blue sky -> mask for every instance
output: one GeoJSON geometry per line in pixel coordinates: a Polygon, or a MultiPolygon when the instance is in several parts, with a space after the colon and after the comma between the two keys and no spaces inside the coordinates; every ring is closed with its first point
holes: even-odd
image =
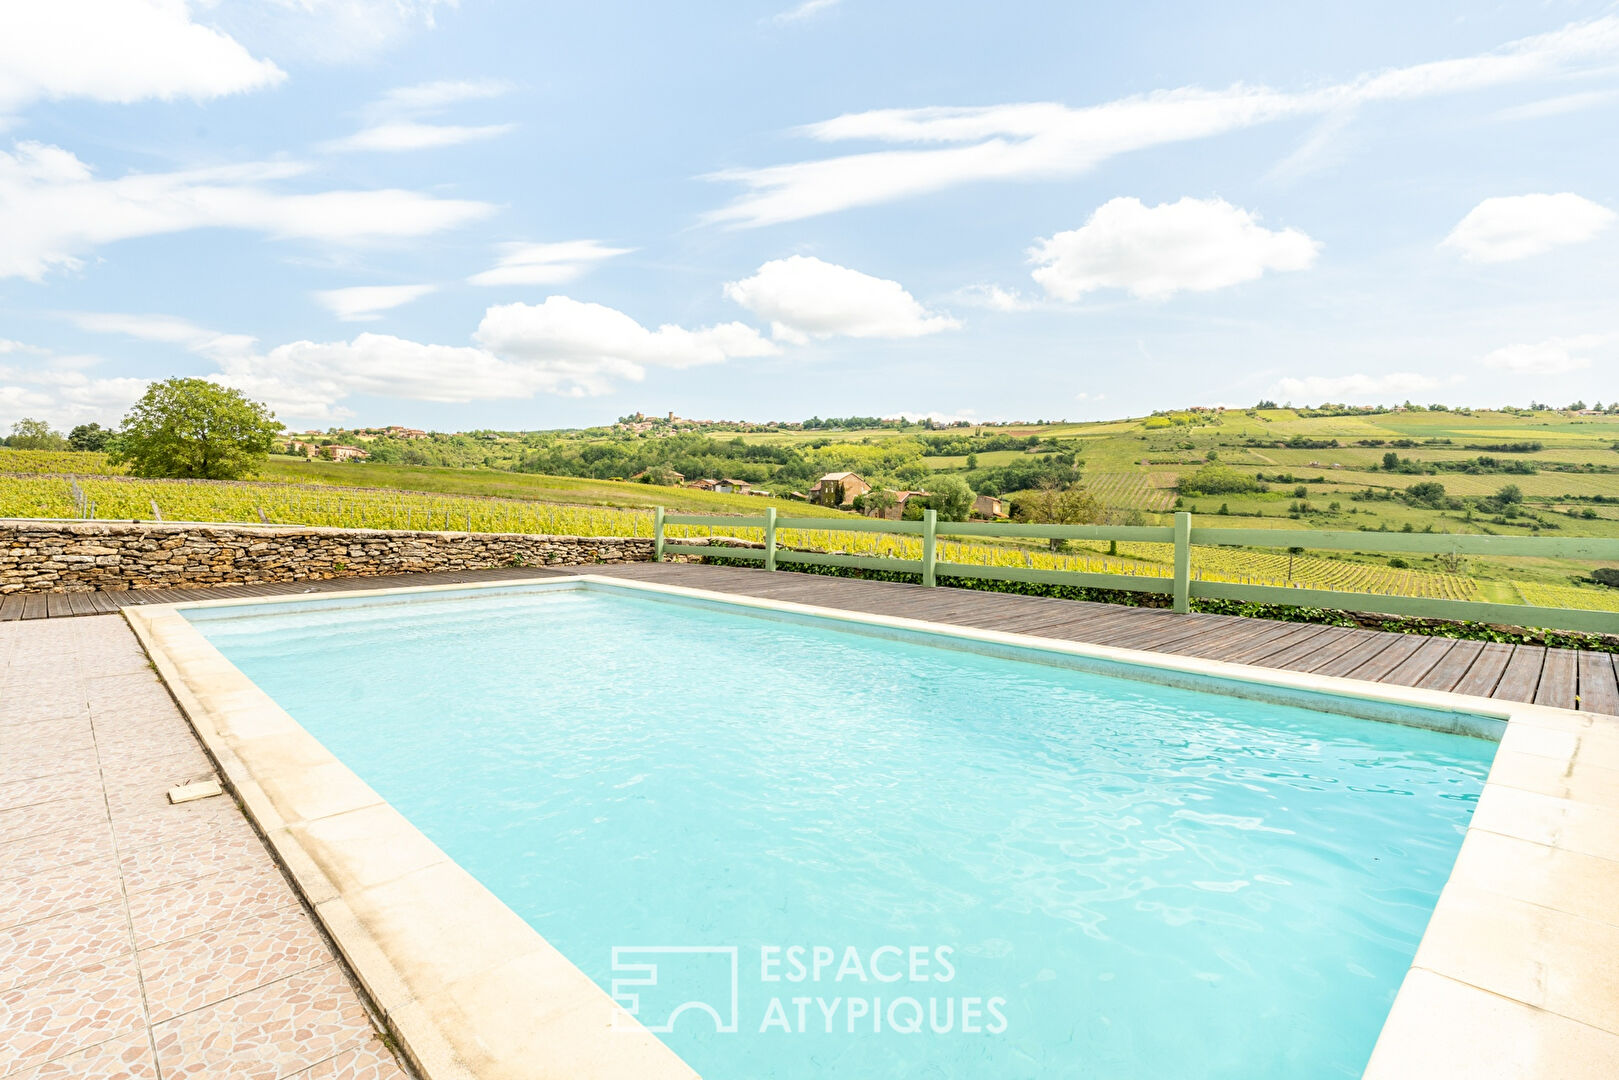
{"type": "Polygon", "coordinates": [[[1200,403],[1436,401],[1479,405],[1619,397],[1619,9],[1610,3],[1457,3],[1002,5],[824,0],[687,5],[486,0],[0,0],[0,427],[28,414],[62,424],[116,420],[148,380],[181,373],[218,378],[269,402],[291,426],[400,423],[442,429],[583,426],[639,410],[718,418],[922,414],[979,419],[1099,418],[1200,403]]]}

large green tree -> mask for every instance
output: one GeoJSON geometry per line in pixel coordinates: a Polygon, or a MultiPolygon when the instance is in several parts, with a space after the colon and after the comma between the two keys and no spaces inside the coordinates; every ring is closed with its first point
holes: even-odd
{"type": "Polygon", "coordinates": [[[274,437],[282,429],[271,411],[236,390],[200,378],[174,378],[151,384],[140,401],[126,415],[115,439],[111,441],[109,459],[116,464],[127,463],[135,476],[213,479],[237,479],[253,473],[266,458],[274,437]]]}
{"type": "Polygon", "coordinates": [[[930,504],[937,512],[939,518],[946,521],[966,521],[970,515],[975,495],[967,483],[959,477],[951,475],[942,475],[930,485],[930,504]]]}
{"type": "Polygon", "coordinates": [[[90,451],[97,452],[105,450],[113,432],[93,422],[79,425],[71,429],[67,438],[69,448],[76,451],[90,451]]]}
{"type": "Polygon", "coordinates": [[[13,449],[26,450],[60,450],[65,448],[67,444],[63,437],[44,421],[30,418],[23,418],[13,424],[10,436],[4,440],[5,445],[13,449]]]}

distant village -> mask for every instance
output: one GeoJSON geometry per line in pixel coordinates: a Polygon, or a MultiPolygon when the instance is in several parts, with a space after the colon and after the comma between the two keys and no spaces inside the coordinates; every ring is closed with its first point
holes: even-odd
{"type": "MultiPolygon", "coordinates": [[[[915,501],[919,505],[931,496],[928,491],[876,489],[857,473],[845,471],[825,473],[807,492],[795,491],[780,493],[778,497],[806,502],[822,506],[864,513],[868,516],[899,520],[905,517],[907,508],[915,501]]],[[[777,493],[754,486],[743,480],[706,478],[689,481],[680,473],[665,469],[662,476],[652,476],[653,470],[646,470],[628,479],[644,482],[676,483],[688,488],[725,494],[770,497],[777,493]]],[[[992,520],[1007,517],[1003,501],[996,496],[976,495],[972,507],[972,516],[992,520]]]]}

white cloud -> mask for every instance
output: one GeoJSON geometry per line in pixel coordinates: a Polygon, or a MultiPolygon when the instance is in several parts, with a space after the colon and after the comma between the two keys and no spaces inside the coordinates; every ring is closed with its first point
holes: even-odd
{"type": "Polygon", "coordinates": [[[1610,64],[1619,53],[1619,17],[1605,17],[1511,43],[1490,53],[1364,75],[1344,83],[1293,93],[1245,85],[1214,91],[1190,87],[1161,91],[1081,108],[1048,102],[969,107],[934,107],[878,110],[842,116],[804,128],[804,133],[823,142],[858,140],[910,146],[717,174],[713,178],[740,183],[746,192],[706,220],[744,226],[772,224],[933,192],[971,182],[1068,178],[1079,175],[1120,153],[1216,135],[1292,117],[1339,114],[1363,105],[1496,87],[1610,64]]]}
{"type": "Polygon", "coordinates": [[[99,333],[121,334],[143,340],[175,345],[211,358],[235,355],[251,350],[256,340],[246,335],[221,333],[203,328],[181,318],[158,314],[76,313],[69,316],[75,324],[88,331],[99,333]]]}
{"type": "Polygon", "coordinates": [[[0,340],[0,356],[28,356],[29,366],[19,367],[0,364],[0,434],[4,434],[12,423],[25,416],[46,421],[63,429],[83,422],[115,423],[146,388],[147,381],[136,377],[98,378],[86,372],[102,362],[99,357],[57,354],[52,350],[16,341],[0,340]]]}
{"type": "MultiPolygon", "coordinates": [[[[418,28],[433,28],[438,8],[455,8],[459,0],[243,0],[214,7],[215,18],[245,40],[259,42],[271,53],[295,52],[318,61],[335,63],[370,57],[418,28]]],[[[199,0],[212,7],[219,0],[199,0]]]]}
{"type": "Polygon", "coordinates": [[[1368,402],[1400,397],[1439,386],[1440,380],[1423,374],[1410,372],[1396,372],[1380,375],[1353,374],[1340,376],[1285,377],[1273,385],[1268,396],[1291,401],[1310,402],[1368,402]]]}
{"type": "Polygon", "coordinates": [[[0,151],[0,277],[19,276],[38,280],[54,267],[78,268],[81,256],[101,245],[121,240],[208,227],[250,229],[275,237],[344,242],[420,236],[450,228],[492,213],[496,207],[481,202],[435,198],[415,192],[396,189],[291,193],[268,186],[307,171],[297,163],[257,163],[165,173],[133,174],[110,180],[96,178],[91,168],[67,150],[34,142],[22,142],[10,153],[0,151]]]}
{"type": "Polygon", "coordinates": [[[968,305],[1004,312],[1016,312],[1029,310],[1035,307],[1035,303],[1027,299],[1017,289],[1009,289],[993,284],[975,284],[958,289],[954,295],[957,300],[968,305]]]}
{"type": "Polygon", "coordinates": [[[538,305],[515,303],[489,307],[474,336],[479,343],[494,352],[533,364],[583,393],[603,393],[615,379],[641,380],[647,367],[686,368],[736,359],[778,354],[779,349],[751,327],[735,322],[694,330],[665,324],[653,332],[616,309],[553,295],[538,305]]]}
{"type": "Polygon", "coordinates": [[[1557,194],[1534,194],[1489,198],[1482,201],[1462,219],[1442,243],[1474,262],[1503,262],[1541,254],[1556,247],[1588,240],[1613,223],[1616,217],[1613,211],[1578,195],[1566,192],[1557,194]]]}
{"type": "Polygon", "coordinates": [[[396,121],[373,125],[348,136],[318,143],[320,149],[328,151],[362,151],[397,152],[438,148],[497,137],[516,129],[516,124],[495,124],[470,126],[420,123],[416,121],[396,121]]]}
{"type": "Polygon", "coordinates": [[[1580,91],[1506,108],[1496,114],[1497,118],[1504,120],[1537,120],[1581,110],[1610,104],[1619,99],[1619,90],[1604,90],[1580,91]]]}
{"type": "Polygon", "coordinates": [[[1163,299],[1179,291],[1209,291],[1260,278],[1266,271],[1299,271],[1313,263],[1320,245],[1298,229],[1267,230],[1249,212],[1218,199],[1185,199],[1149,208],[1136,198],[1114,198],[1096,210],[1083,226],[1040,241],[1029,253],[1039,267],[1031,275],[1053,297],[1070,301],[1099,288],[1121,288],[1140,298],[1163,299]]]}
{"type": "Polygon", "coordinates": [[[649,368],[677,369],[779,353],[779,349],[752,328],[736,322],[692,330],[668,324],[650,331],[622,311],[554,295],[539,305],[513,304],[490,307],[476,331],[473,346],[423,343],[389,335],[364,333],[347,342],[295,341],[263,352],[251,336],[213,332],[179,318],[156,315],[80,314],[72,317],[81,327],[178,345],[213,361],[220,371],[212,377],[266,403],[282,417],[308,421],[334,420],[353,415],[343,399],[356,395],[446,403],[525,398],[541,392],[577,396],[606,393],[621,381],[641,381],[649,368]]]}
{"type": "Polygon", "coordinates": [[[202,100],[272,86],[286,77],[273,62],[254,58],[240,43],[218,30],[193,22],[186,0],[17,0],[0,6],[0,116],[35,101],[80,98],[116,103],[184,98],[202,100]]]}
{"type": "Polygon", "coordinates": [[[506,243],[496,247],[501,253],[496,266],[471,276],[468,280],[471,284],[490,286],[529,284],[555,285],[571,281],[599,262],[631,252],[635,249],[609,247],[595,240],[580,240],[549,243],[506,243]]]}
{"type": "Polygon", "coordinates": [[[466,101],[492,98],[504,95],[512,89],[512,84],[501,80],[481,79],[477,80],[442,80],[391,89],[384,94],[377,104],[382,111],[399,113],[433,111],[466,101]]]}
{"type": "Polygon", "coordinates": [[[878,278],[807,255],[765,262],[752,277],[724,285],[725,296],[772,323],[773,337],[794,343],[837,335],[864,338],[909,338],[957,328],[960,322],[950,317],[929,312],[896,281],[878,278]]]}
{"type": "Polygon", "coordinates": [[[1571,338],[1553,338],[1542,342],[1509,345],[1492,351],[1483,358],[1483,364],[1490,369],[1515,374],[1540,375],[1557,375],[1590,368],[1592,362],[1590,350],[1608,343],[1612,339],[1597,335],[1584,335],[1571,338]]]}
{"type": "Polygon", "coordinates": [[[439,148],[497,137],[516,129],[516,124],[455,125],[425,122],[423,118],[441,113],[448,107],[465,101],[496,97],[510,91],[510,84],[494,80],[447,80],[394,88],[364,110],[370,122],[353,134],[319,143],[317,148],[329,152],[361,151],[396,152],[439,148]]]}
{"type": "Polygon", "coordinates": [[[318,291],[313,294],[318,302],[339,318],[348,321],[365,321],[379,318],[381,313],[411,302],[434,291],[436,286],[429,284],[388,286],[360,286],[318,291]]]}
{"type": "Polygon", "coordinates": [[[804,0],[796,6],[778,13],[772,20],[777,23],[789,23],[802,21],[837,6],[842,0],[804,0]]]}

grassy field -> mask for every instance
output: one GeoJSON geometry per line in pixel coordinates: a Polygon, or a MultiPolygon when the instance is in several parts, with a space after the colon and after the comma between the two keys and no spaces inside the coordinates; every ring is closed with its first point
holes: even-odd
{"type": "MultiPolygon", "coordinates": [[[[1201,526],[1619,537],[1619,416],[1580,417],[1562,413],[1413,412],[1312,417],[1280,409],[1177,414],[1100,423],[985,428],[984,435],[1040,436],[1040,449],[1076,452],[1086,485],[1104,504],[1165,524],[1174,508],[1192,511],[1201,526]],[[1476,501],[1511,483],[1523,493],[1522,512],[1508,518],[1462,509],[1415,505],[1398,497],[1413,483],[1441,483],[1447,496],[1476,501]],[[1180,496],[1176,484],[1211,461],[1263,479],[1269,491],[1240,494],[1180,496]],[[1426,465],[1470,461],[1484,456],[1529,467],[1532,472],[1410,474],[1381,469],[1389,452],[1426,465]],[[1526,451],[1500,448],[1532,442],[1540,447],[1526,451]]],[[[838,517],[840,513],[796,502],[577,477],[458,468],[304,461],[273,456],[252,484],[208,484],[120,479],[100,455],[0,451],[0,515],[77,517],[84,502],[94,502],[96,516],[151,518],[153,501],[166,519],[296,522],[319,524],[647,535],[652,506],[697,513],[759,513],[772,504],[784,515],[838,517]]],[[[1310,554],[1198,548],[1193,572],[1217,580],[1619,610],[1619,591],[1590,585],[1591,565],[1552,559],[1471,559],[1459,564],[1428,556],[1355,553],[1310,554]]],[[[962,543],[951,559],[1166,577],[1169,554],[1153,545],[1123,545],[1113,554],[1085,544],[1054,554],[1033,543],[962,543]]],[[[868,431],[774,431],[742,434],[745,441],[868,453],[878,445],[925,435],[973,435],[973,428],[923,433],[886,428],[868,431]]],[[[817,530],[782,541],[810,548],[872,554],[909,554],[914,540],[817,530]]],[[[933,475],[954,474],[968,481],[1031,456],[1024,450],[987,450],[973,454],[918,456],[933,475]]]]}

